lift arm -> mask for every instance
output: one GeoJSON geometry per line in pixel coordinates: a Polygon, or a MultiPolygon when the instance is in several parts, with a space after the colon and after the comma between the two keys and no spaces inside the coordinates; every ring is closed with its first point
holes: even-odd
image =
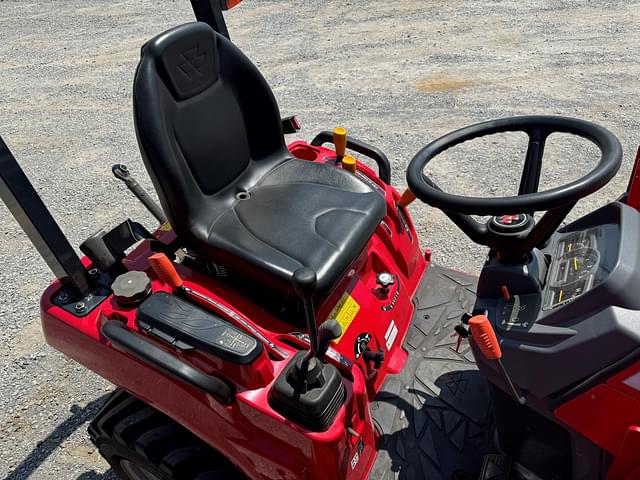
{"type": "Polygon", "coordinates": [[[91,293],[90,285],[86,271],[80,260],[60,228],[26,176],[6,144],[0,136],[0,199],[4,201],[10,211],[50,268],[66,289],[73,293],[84,297],[91,293]]]}

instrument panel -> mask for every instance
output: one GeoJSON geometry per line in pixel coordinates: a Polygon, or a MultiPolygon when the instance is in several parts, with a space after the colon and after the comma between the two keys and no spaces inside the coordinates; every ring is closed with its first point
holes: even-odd
{"type": "Polygon", "coordinates": [[[605,243],[603,238],[604,232],[600,226],[585,231],[573,232],[564,236],[558,241],[547,279],[546,296],[543,305],[543,310],[548,310],[572,301],[593,288],[601,282],[604,276],[600,274],[602,256],[601,251],[605,243]]]}

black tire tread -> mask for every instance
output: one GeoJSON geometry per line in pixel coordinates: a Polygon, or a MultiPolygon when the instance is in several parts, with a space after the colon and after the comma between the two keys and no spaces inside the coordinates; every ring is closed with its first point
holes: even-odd
{"type": "Polygon", "coordinates": [[[188,430],[157,410],[120,389],[116,389],[106,402],[89,426],[89,435],[103,456],[121,478],[128,480],[119,464],[120,458],[128,458],[162,473],[169,480],[219,480],[244,478],[240,472],[225,458],[188,430]]]}

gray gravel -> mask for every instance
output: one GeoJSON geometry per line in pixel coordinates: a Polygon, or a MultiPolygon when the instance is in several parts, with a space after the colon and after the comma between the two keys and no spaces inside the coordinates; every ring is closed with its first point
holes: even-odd
{"type": "MultiPolygon", "coordinates": [[[[284,114],[299,114],[305,126],[299,137],[310,139],[315,132],[341,124],[356,136],[380,146],[392,158],[394,184],[405,187],[404,171],[413,154],[424,144],[454,128],[485,119],[515,114],[546,113],[583,117],[607,126],[620,137],[626,154],[623,169],[609,187],[577,205],[573,218],[603,203],[624,189],[639,138],[640,117],[636,109],[640,72],[636,56],[640,42],[640,1],[496,1],[482,0],[432,1],[246,1],[228,15],[233,40],[258,64],[273,87],[284,114]]],[[[115,162],[126,162],[146,187],[151,188],[137,151],[131,116],[131,85],[140,45],[159,31],[192,19],[188,1],[125,0],[120,2],[63,0],[54,2],[0,1],[0,131],[74,246],[102,226],[131,217],[153,227],[153,220],[111,176],[108,168],[115,162]]],[[[44,345],[38,320],[38,296],[52,276],[4,206],[0,204],[0,343],[0,477],[11,479],[113,479],[87,438],[86,424],[111,386],[44,345]]],[[[480,141],[445,157],[429,170],[441,185],[454,191],[500,195],[515,190],[525,147],[522,137],[513,135],[480,141]]],[[[469,271],[476,270],[485,251],[474,247],[438,211],[416,204],[411,207],[424,244],[434,248],[436,262],[469,271]]],[[[556,185],[585,171],[596,159],[592,148],[559,136],[549,145],[544,186],[556,185]]]]}

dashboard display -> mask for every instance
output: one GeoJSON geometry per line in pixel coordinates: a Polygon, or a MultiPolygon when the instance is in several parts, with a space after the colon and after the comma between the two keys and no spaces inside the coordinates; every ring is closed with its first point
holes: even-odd
{"type": "Polygon", "coordinates": [[[555,283],[562,284],[568,284],[590,275],[598,265],[599,261],[599,252],[590,248],[580,248],[564,255],[555,261],[559,262],[556,269],[556,274],[555,283]]]}
{"type": "Polygon", "coordinates": [[[596,232],[590,230],[588,231],[578,232],[563,239],[558,243],[557,256],[561,256],[583,248],[596,248],[596,232]]]}
{"type": "Polygon", "coordinates": [[[599,249],[603,247],[604,241],[600,246],[598,240],[602,238],[603,232],[598,228],[573,233],[563,237],[557,244],[556,254],[551,264],[548,279],[547,293],[543,309],[548,310],[573,300],[597,285],[601,280],[598,274],[601,262],[601,255],[599,249]]]}

